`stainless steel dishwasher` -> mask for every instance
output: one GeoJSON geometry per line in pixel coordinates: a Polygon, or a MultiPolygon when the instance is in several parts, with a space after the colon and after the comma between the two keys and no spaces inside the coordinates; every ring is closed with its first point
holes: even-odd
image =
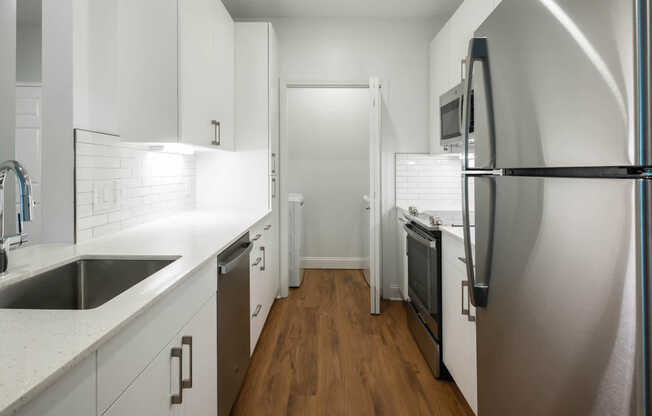
{"type": "Polygon", "coordinates": [[[241,389],[249,365],[250,353],[250,264],[249,255],[253,247],[248,233],[221,253],[218,257],[218,303],[217,307],[218,337],[218,400],[219,416],[225,416],[229,415],[241,389]]]}

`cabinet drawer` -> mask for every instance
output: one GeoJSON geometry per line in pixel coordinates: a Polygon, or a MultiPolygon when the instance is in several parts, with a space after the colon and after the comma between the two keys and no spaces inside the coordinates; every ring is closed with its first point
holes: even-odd
{"type": "Polygon", "coordinates": [[[217,260],[210,260],[177,288],[160,300],[148,311],[131,323],[120,333],[98,350],[97,365],[98,413],[102,414],[146,367],[183,326],[197,311],[199,307],[217,292],[217,260]]]}

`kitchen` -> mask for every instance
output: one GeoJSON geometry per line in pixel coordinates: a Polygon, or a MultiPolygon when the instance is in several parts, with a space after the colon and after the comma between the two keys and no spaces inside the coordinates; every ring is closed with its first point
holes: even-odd
{"type": "Polygon", "coordinates": [[[649,183],[648,4],[643,1],[524,0],[306,1],[180,0],[3,0],[0,5],[0,162],[2,221],[0,292],[0,363],[0,415],[247,414],[647,414],[650,409],[648,302],[649,183]]]}

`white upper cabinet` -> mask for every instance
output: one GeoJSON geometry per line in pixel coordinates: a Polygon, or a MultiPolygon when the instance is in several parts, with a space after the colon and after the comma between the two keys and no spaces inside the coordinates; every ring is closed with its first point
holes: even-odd
{"type": "Polygon", "coordinates": [[[126,141],[161,142],[178,142],[178,58],[177,35],[177,0],[118,0],[118,32],[119,36],[118,49],[118,77],[119,135],[126,141]]]}
{"type": "Polygon", "coordinates": [[[75,0],[75,6],[75,77],[75,127],[119,135],[126,142],[182,143],[226,150],[234,150],[234,22],[220,1],[206,0],[120,0],[109,2],[102,0],[75,0]]]}
{"type": "Polygon", "coordinates": [[[430,47],[430,111],[431,145],[431,154],[437,154],[444,153],[443,149],[440,145],[440,96],[446,92],[449,88],[449,66],[447,60],[449,54],[450,44],[450,26],[446,25],[432,41],[430,47]]]}
{"type": "Polygon", "coordinates": [[[90,130],[111,134],[119,134],[118,111],[118,55],[117,2],[102,0],[74,0],[73,34],[74,112],[74,124],[75,128],[90,130]]]}
{"type": "Polygon", "coordinates": [[[279,169],[278,148],[279,136],[278,105],[279,82],[276,38],[273,26],[266,22],[236,22],[235,51],[235,74],[236,96],[235,102],[236,114],[235,120],[237,143],[237,150],[247,152],[249,167],[246,173],[248,186],[248,191],[251,195],[252,203],[256,207],[272,209],[273,201],[278,194],[278,176],[279,169]]]}
{"type": "Polygon", "coordinates": [[[234,151],[234,23],[220,0],[180,0],[182,7],[180,15],[180,66],[181,70],[179,90],[180,102],[181,142],[202,146],[209,146],[234,151]]]}

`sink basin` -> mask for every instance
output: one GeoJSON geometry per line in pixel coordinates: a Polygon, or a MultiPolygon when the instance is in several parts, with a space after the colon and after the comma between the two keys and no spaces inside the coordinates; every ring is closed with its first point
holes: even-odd
{"type": "Polygon", "coordinates": [[[19,309],[89,310],[100,306],[175,261],[177,259],[82,259],[0,289],[0,308],[19,309]]]}

